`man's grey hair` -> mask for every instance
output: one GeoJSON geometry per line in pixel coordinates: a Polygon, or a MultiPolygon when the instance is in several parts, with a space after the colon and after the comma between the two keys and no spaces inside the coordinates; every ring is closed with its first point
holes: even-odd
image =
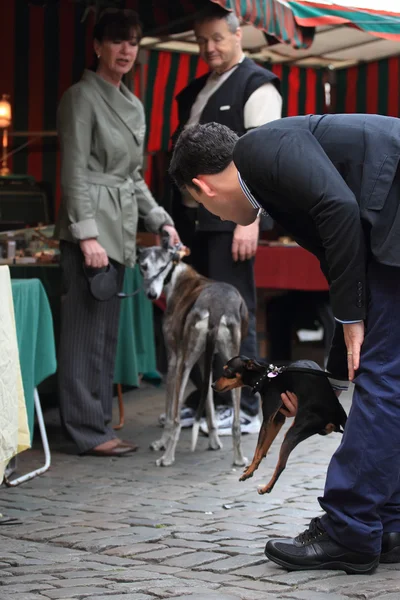
{"type": "Polygon", "coordinates": [[[228,26],[228,28],[231,33],[235,33],[240,26],[240,22],[239,19],[233,11],[228,11],[217,5],[212,6],[199,16],[195,19],[195,24],[198,24],[216,19],[224,19],[228,26]]]}

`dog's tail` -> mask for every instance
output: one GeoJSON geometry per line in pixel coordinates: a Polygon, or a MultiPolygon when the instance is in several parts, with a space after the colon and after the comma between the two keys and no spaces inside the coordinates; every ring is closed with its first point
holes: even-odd
{"type": "Polygon", "coordinates": [[[216,324],[209,324],[206,340],[204,358],[204,367],[203,378],[199,403],[192,428],[192,443],[191,448],[193,452],[196,447],[198,438],[200,421],[203,415],[210,384],[210,379],[212,371],[212,363],[217,341],[219,326],[219,322],[216,324]]]}

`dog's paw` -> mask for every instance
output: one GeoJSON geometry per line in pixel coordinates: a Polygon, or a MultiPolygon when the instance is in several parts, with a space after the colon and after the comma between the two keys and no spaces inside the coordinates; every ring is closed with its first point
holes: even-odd
{"type": "Polygon", "coordinates": [[[167,467],[165,466],[170,466],[174,463],[174,459],[167,458],[165,455],[158,459],[157,458],[156,465],[158,466],[162,466],[167,467]]]}
{"type": "Polygon", "coordinates": [[[161,440],[157,440],[150,444],[150,449],[154,451],[166,450],[165,449],[165,445],[163,441],[163,440],[159,439],[161,440]]]}
{"type": "Polygon", "coordinates": [[[266,486],[262,486],[258,487],[257,491],[259,495],[269,494],[270,493],[272,489],[269,485],[264,485],[266,486]]]}
{"type": "MultiPolygon", "coordinates": [[[[242,457],[235,458],[233,464],[236,466],[245,466],[248,464],[248,460],[246,457],[240,456],[242,457]]],[[[242,480],[241,477],[240,480],[242,480]]]]}
{"type": "Polygon", "coordinates": [[[241,477],[240,476],[239,481],[244,481],[252,477],[254,473],[254,469],[252,469],[249,467],[245,469],[245,470],[241,477]]]}
{"type": "Polygon", "coordinates": [[[208,448],[211,450],[218,450],[223,448],[223,445],[219,438],[217,434],[215,433],[214,435],[212,434],[209,435],[209,439],[208,448]]]}

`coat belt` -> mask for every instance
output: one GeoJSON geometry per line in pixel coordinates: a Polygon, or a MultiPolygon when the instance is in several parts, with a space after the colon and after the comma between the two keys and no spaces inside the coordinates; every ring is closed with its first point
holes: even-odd
{"type": "Polygon", "coordinates": [[[111,174],[94,171],[87,171],[87,175],[88,183],[107,187],[120,189],[124,186],[128,185],[132,187],[132,192],[134,186],[132,178],[129,176],[125,178],[120,176],[111,174]]]}

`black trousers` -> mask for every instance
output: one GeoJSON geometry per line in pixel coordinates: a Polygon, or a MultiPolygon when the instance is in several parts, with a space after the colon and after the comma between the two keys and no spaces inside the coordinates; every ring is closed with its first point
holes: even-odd
{"type": "MultiPolygon", "coordinates": [[[[191,262],[194,268],[203,275],[215,280],[231,284],[235,286],[241,294],[246,303],[249,313],[249,322],[248,335],[241,343],[241,353],[249,357],[257,358],[258,354],[256,327],[256,291],[254,275],[254,259],[243,261],[233,262],[232,251],[233,232],[202,231],[196,233],[191,244],[191,262]]],[[[253,416],[259,413],[259,398],[251,393],[250,388],[242,388],[241,408],[247,413],[253,416]]],[[[222,362],[216,357],[214,373],[219,376],[222,370],[222,362]]],[[[197,387],[200,376],[199,372],[194,371],[192,379],[197,387]]],[[[229,403],[231,396],[227,394],[222,397],[229,403]]]]}
{"type": "MultiPolygon", "coordinates": [[[[64,292],[61,307],[61,329],[58,362],[59,399],[61,416],[64,427],[77,445],[80,454],[100,444],[116,437],[111,424],[112,416],[113,384],[121,300],[116,297],[104,302],[95,300],[89,291],[88,282],[83,270],[83,254],[77,244],[62,241],[60,245],[64,292]]],[[[122,289],[125,268],[121,264],[113,262],[118,274],[118,288],[122,289]]]]}

